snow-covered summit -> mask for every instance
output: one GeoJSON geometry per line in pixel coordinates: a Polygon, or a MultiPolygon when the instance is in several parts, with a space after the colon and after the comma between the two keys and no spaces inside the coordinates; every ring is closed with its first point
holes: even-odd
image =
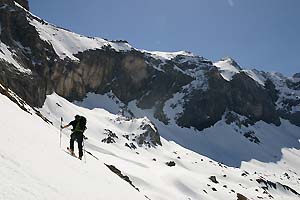
{"type": "Polygon", "coordinates": [[[79,59],[75,56],[77,53],[92,49],[101,49],[104,47],[110,47],[117,51],[128,51],[133,48],[127,43],[111,42],[101,38],[96,38],[86,37],[57,27],[48,23],[44,22],[43,23],[35,18],[31,17],[28,17],[28,20],[32,26],[33,25],[40,34],[40,38],[52,45],[54,49],[57,54],[61,59],[65,59],[67,57],[72,60],[79,61],[79,59]]]}
{"type": "Polygon", "coordinates": [[[242,72],[246,74],[260,85],[264,85],[264,81],[260,74],[259,74],[257,70],[252,70],[242,69],[238,63],[233,59],[229,57],[225,57],[219,61],[214,63],[214,66],[216,66],[220,72],[222,77],[227,81],[231,81],[233,78],[233,76],[242,72]]]}
{"type": "Polygon", "coordinates": [[[236,74],[240,73],[241,69],[234,60],[228,57],[226,57],[215,63],[213,64],[217,67],[221,74],[224,79],[228,81],[232,80],[232,77],[236,74]]]}

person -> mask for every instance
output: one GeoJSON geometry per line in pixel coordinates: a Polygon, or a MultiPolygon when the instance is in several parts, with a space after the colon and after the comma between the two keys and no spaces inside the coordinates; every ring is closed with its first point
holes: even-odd
{"type": "Polygon", "coordinates": [[[74,156],[75,156],[74,149],[74,142],[77,141],[78,145],[79,155],[78,157],[81,161],[83,154],[83,139],[87,139],[83,134],[83,133],[86,129],[86,121],[85,117],[77,115],[76,115],[74,120],[69,123],[68,125],[62,126],[61,125],[61,129],[67,128],[67,127],[71,126],[73,127],[71,131],[72,131],[70,142],[70,149],[69,147],[70,153],[74,156]]]}

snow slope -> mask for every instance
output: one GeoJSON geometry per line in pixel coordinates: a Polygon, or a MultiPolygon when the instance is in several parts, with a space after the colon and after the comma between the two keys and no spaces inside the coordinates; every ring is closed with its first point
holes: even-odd
{"type": "MultiPolygon", "coordinates": [[[[239,193],[251,199],[299,199],[300,177],[300,129],[283,119],[280,127],[260,122],[250,127],[240,126],[234,123],[226,124],[224,118],[213,126],[200,132],[192,129],[178,127],[175,122],[176,115],[182,111],[181,102],[183,93],[177,93],[165,104],[164,111],[171,120],[169,125],[165,125],[153,117],[153,109],[142,110],[137,107],[135,102],[130,102],[128,108],[111,94],[101,95],[89,94],[85,100],[74,104],[55,94],[47,96],[44,106],[38,110],[54,124],[47,123],[36,115],[36,110],[25,105],[27,113],[5,96],[0,93],[0,108],[3,113],[0,117],[1,133],[0,148],[0,199],[10,200],[15,199],[127,199],[178,200],[205,199],[209,200],[236,199],[239,193]],[[93,155],[86,153],[84,161],[80,161],[68,155],[64,150],[68,146],[70,130],[62,130],[62,147],[59,146],[59,134],[60,118],[63,117],[65,124],[72,120],[77,113],[88,118],[88,128],[85,134],[89,138],[85,143],[85,149],[93,155]],[[150,121],[154,122],[161,136],[162,146],[140,145],[134,140],[137,135],[145,133],[141,127],[145,124],[152,126],[150,121]],[[105,164],[114,166],[131,180],[136,189],[108,169],[105,164]],[[119,115],[121,109],[129,109],[137,118],[130,118],[119,115]],[[115,143],[101,142],[111,134],[115,143]],[[176,165],[172,167],[165,164],[172,160],[176,165]]],[[[45,22],[29,13],[27,18],[40,34],[41,39],[50,43],[61,59],[70,59],[78,61],[76,54],[82,51],[110,46],[117,51],[127,51],[133,48],[125,42],[112,42],[99,38],[88,38],[57,27],[45,22]]],[[[216,64],[225,80],[230,81],[233,75],[242,71],[263,86],[268,75],[252,70],[243,70],[235,66],[223,62],[216,64]]],[[[198,62],[200,58],[188,52],[166,53],[143,51],[152,57],[165,62],[183,56],[185,61],[198,62]]],[[[184,87],[189,88],[193,87],[205,89],[206,85],[201,67],[185,70],[174,68],[196,78],[192,83],[184,87]]],[[[14,58],[14,53],[1,43],[0,59],[12,64],[21,72],[28,73],[14,58]]],[[[284,85],[284,78],[270,75],[276,82],[276,88],[281,88],[282,99],[294,92],[284,85]]],[[[9,91],[13,98],[18,98],[13,92],[9,91]]],[[[4,89],[0,84],[0,91],[4,89]]],[[[238,117],[243,121],[243,116],[238,117]]]]}
{"type": "MultiPolygon", "coordinates": [[[[270,194],[275,199],[298,199],[298,196],[278,185],[282,190],[272,189],[265,191],[262,185],[257,183],[256,179],[270,180],[275,183],[279,182],[297,190],[299,186],[299,148],[283,148],[281,160],[277,163],[267,163],[254,160],[250,162],[244,162],[241,168],[230,167],[214,161],[207,157],[184,148],[173,142],[161,138],[162,146],[153,147],[139,146],[135,149],[130,149],[123,144],[129,140],[121,135],[140,132],[139,125],[147,118],[133,119],[128,119],[108,112],[98,108],[90,110],[73,104],[55,94],[47,97],[44,107],[40,110],[54,125],[45,122],[30,110],[31,114],[23,111],[6,97],[0,94],[0,103],[1,111],[7,115],[0,115],[1,132],[0,149],[0,171],[2,179],[0,186],[0,199],[100,199],[144,199],[148,198],[153,200],[158,199],[162,200],[173,199],[206,199],[210,200],[225,199],[236,199],[238,193],[253,199],[260,197],[268,200],[270,194]],[[100,160],[98,160],[86,153],[86,163],[70,156],[63,150],[68,144],[70,130],[63,130],[62,149],[59,146],[59,132],[60,116],[64,117],[64,124],[72,120],[75,114],[81,114],[87,117],[88,121],[86,134],[89,138],[85,143],[85,148],[100,160]],[[128,176],[139,192],[126,182],[118,177],[107,168],[104,163],[118,168],[123,174],[128,176]],[[104,129],[110,129],[118,136],[115,143],[109,144],[100,141],[107,136],[104,129]],[[165,165],[169,161],[173,161],[177,164],[173,168],[165,165]],[[217,182],[213,182],[208,178],[216,176],[217,182]],[[289,178],[285,177],[284,172],[288,172],[289,178]]],[[[223,143],[214,141],[209,137],[216,137],[215,133],[211,130],[204,139],[208,139],[206,143],[217,146],[223,143]]]]}
{"type": "MultiPolygon", "coordinates": [[[[19,107],[0,93],[0,110],[6,115],[1,115],[0,120],[1,130],[0,153],[0,174],[1,178],[0,187],[0,199],[6,200],[27,199],[25,200],[50,199],[124,199],[145,199],[145,197],[125,182],[119,180],[119,178],[111,173],[109,169],[104,166],[102,162],[91,159],[86,163],[80,162],[69,155],[59,148],[59,130],[51,125],[46,123],[36,115],[22,111],[19,107]]],[[[63,138],[64,146],[66,145],[67,139],[63,138]]]]}
{"type": "Polygon", "coordinates": [[[93,49],[100,49],[106,46],[111,46],[114,50],[119,51],[126,51],[131,50],[132,47],[127,43],[122,43],[110,42],[101,38],[95,38],[87,37],[62,29],[50,24],[45,22],[41,23],[42,20],[32,16],[27,18],[30,24],[34,26],[40,35],[41,39],[51,44],[53,47],[56,53],[61,59],[65,59],[67,57],[72,60],[79,61],[79,59],[74,55],[82,51],[93,49]]]}
{"type": "MultiPolygon", "coordinates": [[[[213,127],[202,132],[198,132],[173,126],[162,126],[147,111],[150,119],[154,121],[162,137],[162,146],[153,147],[139,146],[135,149],[130,149],[124,145],[128,140],[121,135],[137,133],[139,124],[147,118],[131,119],[109,113],[103,109],[96,108],[90,109],[79,107],[54,94],[48,96],[44,106],[41,111],[47,118],[54,122],[54,126],[58,127],[60,116],[64,116],[66,122],[72,120],[75,114],[82,114],[88,118],[88,129],[85,134],[90,138],[86,141],[86,149],[93,153],[102,162],[114,165],[130,178],[135,186],[150,199],[236,199],[238,193],[253,199],[260,197],[264,199],[270,199],[269,194],[275,199],[296,199],[300,197],[284,189],[280,190],[280,183],[295,189],[299,188],[300,160],[299,128],[292,125],[285,121],[279,129],[261,122],[252,128],[257,130],[257,136],[262,141],[260,145],[251,142],[240,133],[233,131],[236,125],[228,125],[221,121],[213,127]],[[116,143],[107,144],[100,141],[106,137],[105,129],[111,129],[117,136],[116,143]],[[256,181],[261,178],[276,183],[278,189],[264,191],[263,186],[256,181]],[[240,167],[230,167],[219,162],[220,158],[227,163],[234,164],[241,161],[240,167]],[[177,164],[173,168],[165,165],[169,161],[173,161],[177,164]],[[208,178],[214,175],[219,183],[214,183],[208,178]]],[[[63,131],[63,146],[67,146],[69,131],[63,131]]],[[[130,106],[136,115],[139,111],[141,116],[145,116],[145,110],[134,110],[132,105],[130,106]]],[[[87,166],[94,158],[87,155],[87,166]]],[[[245,127],[241,131],[249,131],[245,127]]]]}

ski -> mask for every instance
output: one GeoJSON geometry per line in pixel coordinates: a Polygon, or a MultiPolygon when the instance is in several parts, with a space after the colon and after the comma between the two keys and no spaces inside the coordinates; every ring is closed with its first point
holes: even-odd
{"type": "Polygon", "coordinates": [[[80,158],[73,152],[72,151],[69,147],[67,147],[67,151],[66,152],[70,155],[78,159],[80,158]]]}

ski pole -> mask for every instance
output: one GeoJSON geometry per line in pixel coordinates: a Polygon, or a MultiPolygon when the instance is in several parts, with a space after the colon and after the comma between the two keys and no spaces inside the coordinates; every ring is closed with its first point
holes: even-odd
{"type": "Polygon", "coordinates": [[[84,138],[83,140],[83,152],[84,156],[83,154],[84,158],[84,162],[86,163],[86,158],[85,149],[84,138]]]}
{"type": "Polygon", "coordinates": [[[61,117],[60,123],[61,121],[60,126],[60,147],[61,149],[61,145],[62,131],[62,126],[63,118],[61,117]]]}
{"type": "Polygon", "coordinates": [[[99,158],[94,155],[89,151],[88,150],[84,150],[84,151],[93,157],[97,160],[99,160],[99,158]]]}

